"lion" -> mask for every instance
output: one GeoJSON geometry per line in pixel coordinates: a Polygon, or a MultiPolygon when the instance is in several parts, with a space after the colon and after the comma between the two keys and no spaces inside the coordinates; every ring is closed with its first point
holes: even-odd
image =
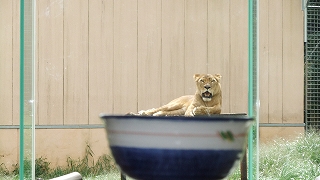
{"type": "Polygon", "coordinates": [[[219,74],[211,75],[213,74],[195,74],[193,77],[196,83],[197,91],[196,89],[195,95],[188,95],[182,96],[173,100],[167,104],[158,108],[155,108],[147,110],[143,110],[139,111],[137,115],[154,116],[183,116],[181,115],[190,116],[195,116],[208,115],[219,114],[221,113],[222,99],[222,94],[220,80],[222,76],[219,74]]]}

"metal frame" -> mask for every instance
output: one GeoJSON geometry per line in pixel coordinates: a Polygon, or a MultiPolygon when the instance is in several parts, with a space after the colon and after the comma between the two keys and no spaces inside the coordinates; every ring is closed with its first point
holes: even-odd
{"type": "Polygon", "coordinates": [[[303,0],[303,8],[305,16],[305,77],[305,118],[306,130],[313,129],[320,129],[320,4],[319,0],[303,0]]]}

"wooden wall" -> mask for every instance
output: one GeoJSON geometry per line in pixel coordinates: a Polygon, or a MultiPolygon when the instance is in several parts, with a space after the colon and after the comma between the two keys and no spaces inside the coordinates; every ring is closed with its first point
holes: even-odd
{"type": "MultiPolygon", "coordinates": [[[[37,76],[37,123],[41,125],[68,124],[101,124],[97,114],[103,112],[121,114],[142,109],[157,107],[176,97],[186,94],[193,94],[195,89],[192,77],[193,73],[222,73],[223,99],[223,112],[247,112],[247,60],[248,56],[247,45],[247,0],[232,1],[210,0],[94,0],[70,1],[43,0],[37,2],[37,76]]],[[[262,0],[260,4],[260,77],[261,121],[273,123],[280,122],[302,122],[303,112],[303,17],[300,0],[262,0]]],[[[15,1],[3,0],[1,7],[1,19],[1,63],[1,120],[0,124],[5,125],[18,124],[19,70],[19,4],[15,1]]]]}
{"type": "Polygon", "coordinates": [[[268,123],[303,123],[303,115],[304,105],[303,101],[304,91],[303,79],[304,75],[304,63],[303,40],[303,13],[301,10],[301,2],[298,0],[293,1],[289,0],[278,1],[278,0],[260,1],[260,86],[260,91],[261,109],[260,107],[261,122],[268,123]]]}
{"type": "Polygon", "coordinates": [[[0,32],[0,112],[1,116],[0,125],[11,125],[20,123],[19,122],[19,60],[20,56],[19,51],[19,9],[20,7],[17,1],[1,0],[0,13],[0,32]]]}
{"type": "MultiPolygon", "coordinates": [[[[303,11],[301,11],[301,1],[297,0],[260,0],[260,47],[259,51],[260,55],[260,99],[261,103],[260,110],[260,123],[304,123],[304,69],[303,24],[303,11]]],[[[260,129],[260,134],[263,140],[271,140],[277,137],[282,137],[291,138],[304,131],[304,127],[265,127],[260,129]]]]}
{"type": "MultiPolygon", "coordinates": [[[[98,116],[100,112],[119,114],[157,107],[181,95],[194,93],[195,87],[192,76],[196,73],[218,73],[222,74],[223,104],[223,112],[247,112],[248,60],[248,7],[247,0],[93,0],[38,0],[37,5],[37,48],[36,69],[37,91],[36,95],[37,109],[36,121],[38,125],[102,124],[98,116]]],[[[261,103],[259,120],[263,123],[303,123],[303,60],[303,17],[300,0],[260,0],[260,97],[261,103]]],[[[0,125],[19,125],[19,1],[1,0],[0,13],[0,61],[0,106],[1,116],[0,125]]],[[[265,129],[266,134],[274,132],[265,129]]]]}

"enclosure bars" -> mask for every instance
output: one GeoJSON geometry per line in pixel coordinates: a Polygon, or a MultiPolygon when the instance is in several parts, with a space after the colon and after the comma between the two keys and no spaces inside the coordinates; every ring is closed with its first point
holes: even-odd
{"type": "Polygon", "coordinates": [[[20,139],[19,160],[20,167],[19,170],[19,176],[21,180],[26,178],[29,179],[35,179],[35,112],[35,83],[34,79],[35,71],[35,25],[36,27],[35,20],[36,15],[35,6],[35,0],[20,0],[20,114],[19,135],[20,139]],[[30,164],[27,167],[26,164],[30,164]]]}
{"type": "Polygon", "coordinates": [[[19,133],[20,139],[20,147],[19,156],[20,154],[19,161],[20,167],[19,172],[20,180],[23,180],[24,176],[24,0],[20,0],[20,129],[19,133]]]}
{"type": "MultiPolygon", "coordinates": [[[[253,94],[253,26],[253,10],[252,12],[253,4],[253,0],[249,0],[248,4],[249,6],[248,10],[249,12],[249,17],[248,26],[249,24],[248,31],[249,32],[248,39],[249,39],[248,46],[249,53],[248,56],[248,104],[248,113],[249,117],[253,117],[253,98],[252,100],[253,94]]],[[[252,164],[253,158],[253,150],[252,152],[253,146],[253,125],[252,125],[249,131],[248,140],[248,179],[251,180],[253,179],[253,168],[252,164]]]]}
{"type": "Polygon", "coordinates": [[[320,130],[320,105],[319,101],[320,97],[320,60],[319,62],[320,56],[320,0],[305,0],[303,7],[305,14],[305,56],[304,60],[305,66],[305,78],[304,76],[305,84],[305,111],[304,115],[305,115],[304,119],[305,123],[305,130],[309,131],[312,130],[320,130]]]}
{"type": "Polygon", "coordinates": [[[36,0],[32,0],[32,29],[33,27],[32,36],[32,128],[31,136],[32,134],[32,150],[31,154],[32,154],[31,160],[32,164],[32,179],[36,179],[35,174],[35,169],[36,171],[35,164],[36,157],[35,150],[35,124],[36,112],[36,97],[35,99],[36,83],[35,79],[36,71],[36,61],[35,63],[36,57],[36,33],[36,25],[37,27],[36,20],[36,8],[37,8],[36,4],[36,0]]]}
{"type": "Polygon", "coordinates": [[[258,76],[259,69],[258,62],[258,13],[259,15],[258,7],[259,5],[258,0],[248,0],[248,113],[249,117],[255,117],[255,122],[251,127],[249,131],[248,140],[248,179],[251,180],[255,179],[259,179],[258,166],[259,162],[258,161],[258,138],[259,140],[258,134],[259,128],[258,130],[259,114],[259,95],[258,97],[259,88],[258,81],[259,83],[258,76]],[[256,168],[254,168],[254,163],[255,161],[256,168]],[[256,156],[254,160],[254,152],[256,156]],[[254,176],[254,171],[257,173],[254,176]],[[256,147],[255,152],[253,151],[256,147]]]}

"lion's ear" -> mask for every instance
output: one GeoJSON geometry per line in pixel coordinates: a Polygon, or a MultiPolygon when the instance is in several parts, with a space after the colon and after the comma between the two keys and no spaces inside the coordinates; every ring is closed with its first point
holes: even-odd
{"type": "Polygon", "coordinates": [[[197,80],[199,79],[201,75],[199,74],[194,74],[193,78],[194,78],[195,81],[199,81],[197,80]]]}
{"type": "Polygon", "coordinates": [[[219,74],[215,74],[214,76],[219,82],[222,77],[220,74],[219,74]]]}

